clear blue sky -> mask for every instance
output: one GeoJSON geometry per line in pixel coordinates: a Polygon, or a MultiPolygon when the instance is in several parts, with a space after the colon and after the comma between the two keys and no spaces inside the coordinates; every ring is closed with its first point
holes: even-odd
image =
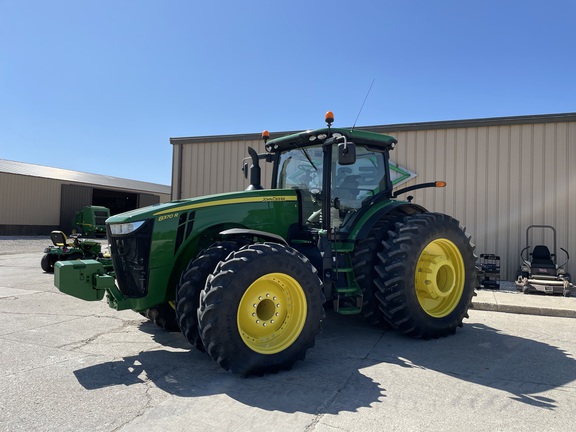
{"type": "Polygon", "coordinates": [[[0,0],[0,158],[170,185],[172,149],[168,138],[177,137],[299,130],[321,127],[326,110],[335,112],[335,126],[352,126],[370,85],[375,81],[357,124],[368,125],[571,112],[576,112],[576,0],[488,0],[476,1],[454,0],[334,0],[248,1],[226,0],[116,0],[80,1],[0,0]]]}

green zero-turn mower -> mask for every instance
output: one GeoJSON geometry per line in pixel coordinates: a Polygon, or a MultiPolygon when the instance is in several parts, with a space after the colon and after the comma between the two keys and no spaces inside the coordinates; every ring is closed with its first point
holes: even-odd
{"type": "Polygon", "coordinates": [[[394,192],[388,157],[398,141],[391,136],[352,129],[332,129],[333,115],[328,111],[325,128],[269,139],[268,131],[263,133],[266,151],[261,154],[248,147],[250,167],[244,162],[244,174],[250,174],[250,186],[244,191],[177,200],[116,215],[107,220],[107,233],[112,255],[113,273],[97,260],[56,262],[55,284],[60,291],[87,300],[98,300],[106,296],[109,306],[118,310],[130,309],[144,314],[166,329],[178,328],[195,348],[206,352],[223,368],[244,376],[288,369],[313,346],[328,307],[341,314],[361,314],[371,323],[394,328],[407,335],[427,339],[453,334],[467,316],[475,286],[475,257],[470,238],[455,219],[445,214],[433,213],[407,199],[397,199],[400,195],[419,188],[444,186],[445,182],[433,182],[407,187],[394,192]],[[273,163],[271,189],[262,188],[259,162],[273,163]]]}

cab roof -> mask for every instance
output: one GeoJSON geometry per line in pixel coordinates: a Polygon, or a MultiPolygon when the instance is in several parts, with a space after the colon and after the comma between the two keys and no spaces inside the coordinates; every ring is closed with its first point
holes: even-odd
{"type": "Polygon", "coordinates": [[[268,141],[265,148],[269,152],[280,152],[296,148],[306,147],[321,144],[331,137],[336,136],[345,136],[347,141],[351,141],[357,145],[365,146],[371,150],[381,152],[393,149],[397,141],[394,137],[388,135],[359,130],[350,129],[328,128],[321,128],[323,129],[309,130],[288,135],[268,141]]]}

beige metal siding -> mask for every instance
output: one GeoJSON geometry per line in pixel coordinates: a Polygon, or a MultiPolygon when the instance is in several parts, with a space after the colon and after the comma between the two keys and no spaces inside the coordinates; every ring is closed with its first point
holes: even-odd
{"type": "Polygon", "coordinates": [[[140,193],[139,195],[138,193],[138,206],[140,207],[144,207],[156,204],[160,202],[158,196],[153,194],[140,193]]]}
{"type": "MultiPolygon", "coordinates": [[[[576,276],[576,156],[576,121],[553,121],[521,124],[517,121],[499,125],[454,127],[411,130],[404,128],[385,130],[380,126],[378,131],[395,136],[400,143],[391,154],[392,161],[418,174],[405,186],[429,181],[447,180],[447,188],[416,190],[408,194],[415,197],[414,201],[430,210],[450,214],[464,225],[476,246],[476,253],[494,253],[501,256],[502,280],[513,280],[520,261],[519,254],[525,243],[525,229],[532,224],[545,224],[555,226],[558,236],[558,246],[566,249],[574,255],[567,269],[576,276]]],[[[202,142],[196,141],[174,145],[173,191],[178,183],[179,146],[182,146],[182,198],[215,193],[243,190],[248,184],[241,173],[241,160],[248,156],[246,146],[250,145],[260,152],[264,151],[260,140],[230,140],[202,142]]],[[[270,185],[271,165],[261,161],[264,188],[270,185]]],[[[537,235],[531,241],[531,245],[552,240],[537,235]]],[[[564,254],[558,249],[559,260],[564,254]]]]}
{"type": "MultiPolygon", "coordinates": [[[[183,144],[182,153],[182,173],[181,184],[182,190],[178,192],[178,169],[174,170],[172,182],[174,186],[174,198],[186,198],[218,193],[237,191],[245,189],[249,184],[249,178],[245,179],[242,172],[242,160],[248,157],[247,147],[251,146],[259,153],[264,152],[264,143],[260,140],[212,142],[205,143],[183,144]]],[[[262,185],[266,188],[270,188],[272,165],[263,161],[259,161],[262,173],[262,185]]],[[[179,167],[180,144],[174,146],[174,166],[179,167]]],[[[251,166],[251,158],[246,162],[251,166]]]]}
{"type": "MultiPolygon", "coordinates": [[[[62,186],[74,187],[82,189],[87,187],[90,191],[98,185],[88,185],[70,184],[70,182],[54,179],[0,172],[0,198],[1,202],[0,209],[0,226],[57,227],[61,225],[61,190],[62,186]]],[[[153,195],[159,197],[160,202],[166,202],[170,200],[170,193],[160,194],[153,195]]],[[[70,214],[63,215],[66,220],[71,219],[70,214]]]]}
{"type": "MultiPolygon", "coordinates": [[[[391,155],[392,160],[418,174],[408,185],[427,181],[446,180],[448,184],[445,189],[429,189],[414,191],[415,200],[430,210],[449,214],[460,220],[472,237],[476,246],[476,253],[494,253],[501,256],[502,274],[503,279],[512,280],[520,263],[519,253],[525,245],[525,230],[530,225],[551,225],[556,228],[558,246],[567,249],[576,258],[576,224],[569,222],[576,220],[576,122],[452,129],[427,131],[387,132],[397,138],[399,143],[391,155]]],[[[551,238],[537,234],[531,241],[531,246],[543,242],[551,244],[551,238]]],[[[568,272],[576,274],[576,264],[574,260],[568,264],[568,272]]],[[[558,249],[559,261],[563,261],[564,254],[558,249]]]]}
{"type": "Polygon", "coordinates": [[[0,193],[2,209],[0,213],[0,225],[58,225],[60,209],[60,181],[55,180],[0,173],[0,193]]]}

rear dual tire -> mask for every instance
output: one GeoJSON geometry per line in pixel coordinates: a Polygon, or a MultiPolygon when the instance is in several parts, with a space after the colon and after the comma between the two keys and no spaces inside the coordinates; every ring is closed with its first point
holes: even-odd
{"type": "Polygon", "coordinates": [[[389,231],[387,240],[383,241],[383,248],[377,253],[378,263],[375,269],[379,276],[375,280],[375,299],[385,321],[405,334],[412,336],[426,338],[435,338],[453,334],[457,327],[461,327],[475,293],[475,261],[474,248],[458,221],[444,214],[426,213],[404,218],[389,231]]]}

